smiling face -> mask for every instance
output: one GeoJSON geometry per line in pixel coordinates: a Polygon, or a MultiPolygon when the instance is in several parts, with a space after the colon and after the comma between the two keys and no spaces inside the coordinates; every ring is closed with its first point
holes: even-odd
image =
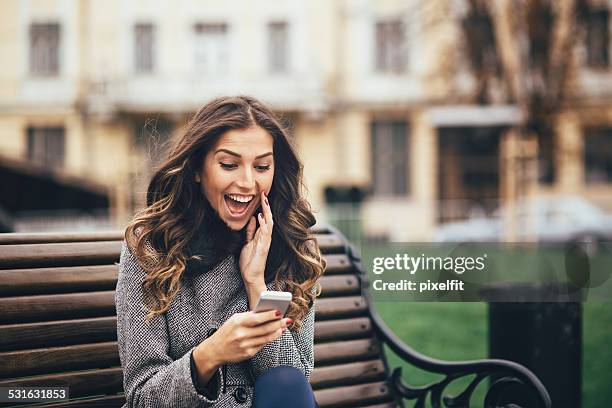
{"type": "Polygon", "coordinates": [[[272,186],[274,174],[273,139],[271,135],[259,126],[253,126],[246,129],[233,129],[222,134],[217,142],[206,155],[200,172],[196,176],[196,181],[200,182],[202,191],[212,207],[229,228],[236,231],[244,228],[260,204],[262,190],[268,194],[272,186]]]}

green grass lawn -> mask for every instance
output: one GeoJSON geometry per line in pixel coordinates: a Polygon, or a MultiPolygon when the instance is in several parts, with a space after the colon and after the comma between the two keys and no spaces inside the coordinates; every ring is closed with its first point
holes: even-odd
{"type": "MultiPolygon", "coordinates": [[[[453,303],[377,302],[376,307],[382,317],[396,334],[417,351],[428,356],[448,360],[478,359],[487,357],[487,306],[483,303],[453,303]]],[[[584,303],[583,308],[583,408],[599,408],[609,406],[612,399],[612,303],[584,303]]],[[[439,377],[416,369],[402,362],[392,354],[388,352],[389,362],[392,367],[403,366],[403,377],[413,385],[421,385],[439,377]]],[[[483,390],[480,386],[472,402],[472,406],[482,406],[483,390]]],[[[467,379],[449,388],[450,392],[462,389],[470,379],[467,379]]]]}

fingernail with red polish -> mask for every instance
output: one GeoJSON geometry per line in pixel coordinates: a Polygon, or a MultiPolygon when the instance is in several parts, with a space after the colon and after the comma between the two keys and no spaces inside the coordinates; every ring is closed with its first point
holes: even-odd
{"type": "Polygon", "coordinates": [[[278,316],[276,317],[281,316],[281,312],[278,310],[276,310],[275,315],[278,316]]]}
{"type": "Polygon", "coordinates": [[[293,322],[294,321],[290,318],[289,317],[286,321],[287,326],[288,325],[291,325],[293,322]]]}

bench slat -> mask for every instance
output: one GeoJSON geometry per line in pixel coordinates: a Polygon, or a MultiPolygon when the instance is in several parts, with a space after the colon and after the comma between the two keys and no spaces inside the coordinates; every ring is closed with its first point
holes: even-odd
{"type": "Polygon", "coordinates": [[[371,332],[371,323],[369,317],[363,317],[359,318],[353,318],[338,320],[323,321],[315,323],[315,339],[318,341],[351,339],[370,336],[371,332]]]}
{"type": "MultiPolygon", "coordinates": [[[[98,265],[67,267],[62,267],[19,269],[6,270],[0,271],[0,297],[9,296],[24,296],[40,294],[47,294],[94,291],[113,290],[116,286],[119,268],[116,264],[109,265],[98,265]]],[[[359,294],[359,280],[353,275],[346,275],[325,276],[321,277],[322,290],[321,297],[337,295],[359,294]]]]}
{"type": "MultiPolygon", "coordinates": [[[[7,351],[46,347],[64,346],[82,343],[91,343],[116,340],[116,316],[111,316],[94,318],[54,321],[6,325],[0,326],[0,351],[7,351]]],[[[353,318],[329,321],[315,322],[315,342],[334,340],[351,339],[368,337],[371,333],[371,324],[367,317],[353,318]]]]}
{"type": "Polygon", "coordinates": [[[341,238],[337,235],[333,234],[315,234],[316,239],[320,249],[322,253],[326,254],[337,253],[345,253],[345,248],[344,243],[341,238]]]}
{"type": "MultiPolygon", "coordinates": [[[[90,369],[94,367],[100,367],[103,363],[105,368],[119,365],[116,342],[110,342],[74,347],[34,350],[25,356],[21,353],[0,353],[0,378],[47,374],[48,370],[63,371],[73,371],[81,369],[90,369]]],[[[310,382],[314,388],[318,389],[341,385],[346,385],[376,381],[384,379],[384,363],[380,360],[368,361],[315,368],[311,377],[310,382]]]]}
{"type": "Polygon", "coordinates": [[[17,386],[23,387],[38,386],[44,386],[51,387],[55,386],[70,387],[70,397],[73,398],[104,394],[115,394],[122,390],[122,371],[120,367],[107,368],[69,373],[53,374],[6,380],[0,380],[0,387],[17,386]]]}
{"type": "Polygon", "coordinates": [[[28,268],[51,266],[67,266],[90,265],[111,264],[118,261],[121,247],[121,241],[101,241],[99,242],[57,243],[45,244],[36,244],[0,245],[0,269],[28,268]]]}
{"type": "Polygon", "coordinates": [[[27,269],[17,269],[0,271],[0,297],[7,296],[24,296],[28,295],[61,293],[109,290],[116,288],[118,272],[118,265],[112,264],[108,265],[100,265],[27,269]]]}
{"type": "Polygon", "coordinates": [[[324,273],[325,275],[336,274],[351,273],[353,270],[352,266],[348,257],[346,254],[328,254],[324,257],[326,261],[326,268],[324,273]]]}
{"type": "Polygon", "coordinates": [[[356,384],[360,383],[376,381],[384,379],[385,375],[384,363],[380,360],[359,362],[325,367],[315,368],[310,378],[310,382],[314,389],[319,389],[325,387],[356,384]]]}
{"type": "Polygon", "coordinates": [[[120,408],[125,402],[125,395],[110,395],[110,396],[90,398],[81,400],[68,401],[41,405],[40,407],[49,408],[61,408],[68,407],[72,408],[76,407],[97,408],[120,408]]]}
{"type": "Polygon", "coordinates": [[[120,364],[117,346],[117,342],[105,342],[101,343],[85,344],[73,346],[33,349],[0,353],[0,378],[29,376],[56,372],[69,371],[101,367],[112,367],[120,364]]]}
{"type": "MultiPolygon", "coordinates": [[[[114,315],[115,311],[114,291],[93,292],[47,295],[10,297],[0,298],[0,308],[3,312],[0,316],[0,324],[10,323],[44,321],[54,319],[92,317],[114,315]]],[[[368,310],[364,298],[357,296],[350,297],[328,298],[317,299],[316,307],[317,319],[325,319],[362,315],[368,310]]]]}
{"type": "MultiPolygon", "coordinates": [[[[70,387],[71,399],[90,395],[109,393],[114,395],[122,389],[122,379],[121,368],[111,368],[70,373],[49,375],[0,381],[0,386],[59,386],[70,387]]],[[[385,382],[376,382],[357,385],[352,385],[326,389],[318,389],[314,391],[316,400],[322,408],[327,407],[353,407],[361,405],[393,400],[389,388],[385,382]]],[[[102,402],[112,403],[121,401],[121,396],[113,395],[103,398],[97,398],[90,400],[101,404],[92,406],[115,406],[113,405],[101,405],[102,402]]],[[[49,406],[57,407],[68,406],[80,406],[80,402],[75,401],[71,403],[67,402],[55,403],[49,406]]]]}
{"type": "MultiPolygon", "coordinates": [[[[120,408],[125,402],[125,397],[122,395],[113,395],[109,396],[101,397],[65,402],[55,403],[40,405],[40,407],[49,408],[63,408],[68,407],[72,408],[76,407],[97,408],[120,408]]],[[[397,404],[393,402],[390,403],[362,406],[362,408],[398,408],[397,404]]]]}
{"type": "Polygon", "coordinates": [[[115,315],[114,291],[95,292],[49,295],[27,296],[0,298],[0,324],[22,322],[46,321],[67,318],[75,318],[105,316],[115,315]]]}
{"type": "Polygon", "coordinates": [[[348,297],[341,297],[324,299],[319,299],[316,304],[316,318],[319,320],[324,320],[333,318],[355,316],[363,315],[367,313],[367,305],[365,299],[360,296],[350,296],[348,297]]]}
{"type": "MultiPolygon", "coordinates": [[[[7,244],[27,244],[44,243],[77,242],[102,241],[110,241],[123,240],[124,232],[120,230],[112,231],[88,232],[64,233],[53,232],[51,233],[44,232],[40,233],[8,233],[0,234],[0,245],[7,244]]],[[[314,234],[331,234],[330,228],[322,225],[315,225],[309,231],[314,234]]]]}
{"type": "MultiPolygon", "coordinates": [[[[125,402],[125,395],[112,395],[103,397],[90,398],[65,402],[46,404],[36,406],[43,408],[67,408],[65,407],[73,408],[77,407],[86,408],[120,408],[125,402]]],[[[400,407],[396,403],[393,402],[389,403],[379,404],[373,405],[361,406],[361,408],[396,408],[400,407]]]]}
{"type": "Polygon", "coordinates": [[[69,233],[59,233],[55,232],[51,233],[10,233],[0,234],[0,245],[33,244],[56,243],[83,242],[114,241],[123,241],[123,231],[104,231],[102,232],[91,232],[69,233]]]}
{"type": "Polygon", "coordinates": [[[339,275],[333,276],[324,276],[321,278],[322,292],[321,296],[325,297],[341,295],[355,295],[360,293],[360,287],[358,278],[354,275],[339,275]]]}
{"type": "MultiPolygon", "coordinates": [[[[52,347],[4,352],[0,353],[0,378],[38,375],[53,372],[88,369],[98,367],[108,367],[120,364],[116,341],[76,345],[60,347],[52,347]]],[[[315,364],[328,364],[334,362],[361,360],[378,356],[379,348],[374,340],[370,339],[318,344],[314,345],[315,364]]]]}
{"type": "Polygon", "coordinates": [[[374,338],[364,339],[318,344],[314,346],[315,359],[316,365],[346,362],[353,362],[361,360],[365,360],[375,358],[380,355],[380,347],[378,343],[374,338]]]}
{"type": "Polygon", "coordinates": [[[0,326],[0,351],[18,350],[32,348],[64,346],[81,343],[92,343],[116,340],[117,335],[116,320],[115,316],[102,317],[85,319],[66,320],[20,324],[15,324],[0,326]]]}
{"type": "MultiPolygon", "coordinates": [[[[0,245],[0,269],[28,268],[50,266],[67,266],[90,265],[113,263],[118,261],[122,243],[121,239],[116,241],[78,242],[44,243],[28,244],[0,245]]],[[[344,245],[340,237],[330,234],[314,234],[322,253],[340,253],[344,251],[344,245]]]]}
{"type": "Polygon", "coordinates": [[[393,397],[388,385],[384,382],[377,382],[368,384],[339,387],[331,389],[315,390],[315,398],[321,408],[354,407],[362,405],[391,401],[393,397]]]}

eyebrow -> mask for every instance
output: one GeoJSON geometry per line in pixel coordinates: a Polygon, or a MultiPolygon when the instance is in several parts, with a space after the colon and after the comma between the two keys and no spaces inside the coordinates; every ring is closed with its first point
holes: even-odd
{"type": "MultiPolygon", "coordinates": [[[[241,155],[235,152],[225,149],[222,148],[215,151],[215,154],[222,152],[226,153],[233,156],[240,158],[242,157],[241,155]]],[[[270,155],[273,155],[273,152],[269,152],[262,154],[255,157],[255,159],[259,159],[270,155]]]]}

